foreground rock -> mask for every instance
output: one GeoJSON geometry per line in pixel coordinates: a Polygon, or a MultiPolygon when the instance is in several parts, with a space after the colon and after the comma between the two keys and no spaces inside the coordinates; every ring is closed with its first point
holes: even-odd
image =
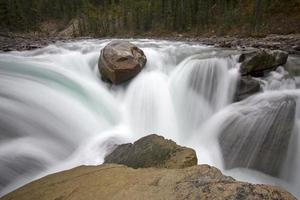
{"type": "Polygon", "coordinates": [[[240,101],[245,99],[252,95],[253,95],[261,91],[261,87],[259,81],[256,80],[249,76],[243,76],[238,80],[237,87],[235,95],[235,101],[240,101]]]}
{"type": "Polygon", "coordinates": [[[39,180],[33,182],[3,197],[2,200],[11,200],[15,199],[22,200],[31,200],[35,199],[42,200],[65,200],[69,199],[88,200],[102,199],[100,200],[123,199],[133,200],[142,199],[166,199],[170,200],[205,199],[209,200],[214,199],[240,200],[241,199],[274,199],[289,200],[295,199],[291,194],[280,188],[266,185],[255,185],[243,182],[239,182],[230,177],[224,175],[216,168],[205,165],[196,166],[182,169],[159,169],[155,168],[139,169],[135,169],[124,166],[112,164],[97,166],[84,166],[47,176],[39,180]]]}
{"type": "Polygon", "coordinates": [[[181,168],[183,169],[149,168],[143,168],[135,169],[122,165],[110,164],[106,164],[98,166],[82,166],[66,171],[50,175],[26,185],[3,197],[2,200],[30,200],[34,199],[45,200],[60,200],[75,199],[90,200],[99,199],[103,200],[110,199],[128,199],[132,200],[139,199],[166,199],[170,200],[203,199],[225,199],[229,200],[234,199],[295,199],[291,194],[281,188],[265,185],[255,185],[243,182],[239,182],[232,178],[224,175],[216,168],[206,165],[195,166],[197,159],[194,150],[179,146],[172,141],[156,135],[151,135],[142,138],[133,144],[127,144],[118,146],[110,155],[106,157],[106,160],[122,162],[135,167],[158,167],[181,168]]]}
{"type": "Polygon", "coordinates": [[[263,76],[266,71],[269,71],[275,69],[279,66],[284,65],[287,61],[288,57],[288,53],[284,51],[278,50],[271,51],[269,50],[259,50],[251,52],[242,54],[241,55],[238,61],[242,63],[240,68],[242,76],[243,75],[250,75],[255,77],[259,77],[263,76]]]}
{"type": "Polygon", "coordinates": [[[278,94],[274,96],[266,96],[269,94],[265,94],[265,96],[257,96],[248,101],[246,100],[237,105],[235,112],[232,116],[228,117],[229,121],[225,123],[228,125],[224,128],[219,138],[219,142],[222,150],[225,166],[228,169],[239,167],[249,168],[260,171],[273,176],[279,176],[286,158],[292,132],[294,126],[296,103],[294,97],[285,95],[278,94]]]}
{"type": "Polygon", "coordinates": [[[197,159],[196,154],[194,150],[189,148],[180,146],[171,140],[167,140],[160,136],[154,134],[142,138],[137,141],[133,144],[124,144],[120,145],[111,153],[105,157],[105,163],[110,163],[123,164],[130,167],[135,168],[145,168],[149,167],[168,168],[182,168],[197,165],[197,159]]]}
{"type": "Polygon", "coordinates": [[[145,55],[144,55],[143,51],[136,46],[126,41],[113,41],[106,46],[102,49],[98,64],[99,70],[101,75],[104,80],[108,80],[114,84],[119,84],[128,80],[132,78],[138,74],[142,69],[145,65],[147,60],[145,55]]]}

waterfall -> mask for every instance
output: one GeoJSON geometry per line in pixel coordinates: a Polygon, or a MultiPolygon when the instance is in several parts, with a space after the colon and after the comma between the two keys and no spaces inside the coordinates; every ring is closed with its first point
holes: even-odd
{"type": "Polygon", "coordinates": [[[231,102],[232,100],[236,79],[238,75],[237,68],[229,62],[231,58],[199,58],[192,56],[183,61],[174,71],[171,77],[171,90],[173,95],[173,99],[176,105],[178,115],[182,117],[179,123],[184,131],[192,131],[196,129],[206,120],[209,118],[216,112],[231,102]]]}
{"type": "Polygon", "coordinates": [[[293,96],[269,93],[267,93],[246,100],[234,106],[234,111],[227,121],[220,134],[219,139],[226,167],[227,168],[243,167],[258,170],[274,176],[279,176],[283,164],[285,160],[295,119],[295,106],[296,104],[293,96]]]}
{"type": "Polygon", "coordinates": [[[173,104],[168,86],[167,76],[160,72],[156,71],[152,71],[152,72],[140,74],[129,86],[126,95],[125,100],[128,111],[125,119],[130,126],[134,134],[140,135],[152,133],[164,133],[166,137],[172,138],[176,141],[178,137],[177,134],[177,123],[173,104]]]}
{"type": "MultiPolygon", "coordinates": [[[[230,175],[240,180],[284,186],[292,193],[300,197],[298,190],[300,186],[299,160],[300,92],[297,88],[297,77],[293,77],[282,66],[264,78],[257,79],[261,84],[263,92],[236,103],[232,102],[239,76],[239,66],[236,56],[241,52],[223,50],[191,43],[149,40],[130,41],[142,48],[149,60],[142,72],[127,84],[114,87],[101,81],[98,70],[97,61],[101,50],[110,40],[84,40],[74,42],[60,43],[31,51],[0,53],[0,196],[42,176],[81,165],[97,165],[102,163],[105,155],[116,144],[134,141],[143,136],[154,133],[164,136],[182,145],[196,149],[199,162],[213,165],[230,175]]],[[[292,60],[289,65],[297,63],[292,60]]]]}

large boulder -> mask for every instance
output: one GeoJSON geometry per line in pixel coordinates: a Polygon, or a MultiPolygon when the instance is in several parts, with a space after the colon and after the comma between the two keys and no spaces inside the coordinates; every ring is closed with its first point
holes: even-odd
{"type": "Polygon", "coordinates": [[[253,199],[268,199],[295,200],[296,198],[282,188],[265,185],[256,185],[237,181],[230,177],[224,175],[216,168],[205,165],[195,166],[182,169],[160,169],[156,168],[138,169],[134,169],[119,165],[111,164],[96,166],[84,166],[50,175],[26,185],[3,197],[2,200],[32,200],[36,199],[41,200],[65,200],[69,199],[84,200],[93,200],[97,199],[106,200],[115,200],[122,199],[126,200],[151,199],[186,200],[192,199],[207,200],[215,199],[219,200],[224,199],[230,200],[253,199]]]}
{"type": "Polygon", "coordinates": [[[111,153],[105,157],[105,163],[110,163],[123,164],[130,167],[135,168],[160,167],[158,168],[182,168],[197,165],[197,159],[196,154],[194,150],[189,148],[180,146],[171,140],[167,140],[160,136],[154,134],[142,138],[137,141],[133,144],[124,144],[120,145],[111,153]]]}
{"type": "Polygon", "coordinates": [[[255,80],[255,79],[249,76],[242,76],[238,81],[236,90],[234,100],[236,101],[240,101],[245,99],[252,95],[253,95],[261,91],[261,87],[259,81],[255,80]]]}
{"type": "Polygon", "coordinates": [[[279,66],[284,65],[287,61],[288,57],[288,53],[284,51],[278,50],[258,50],[254,51],[241,54],[239,58],[239,62],[241,62],[241,65],[240,70],[242,75],[250,75],[255,77],[259,77],[264,75],[264,72],[276,69],[279,66]]]}
{"type": "Polygon", "coordinates": [[[293,96],[282,95],[280,92],[269,96],[271,94],[263,94],[251,97],[235,106],[234,111],[228,118],[219,137],[219,141],[224,160],[225,166],[227,169],[243,167],[260,171],[273,176],[278,177],[283,167],[283,164],[286,158],[292,132],[294,126],[296,103],[293,96]]]}
{"type": "Polygon", "coordinates": [[[138,74],[142,69],[145,65],[147,60],[145,55],[143,51],[133,44],[126,41],[113,41],[108,44],[101,50],[101,54],[99,59],[98,66],[101,75],[103,79],[113,83],[114,84],[119,84],[128,80],[132,78],[138,74]]]}

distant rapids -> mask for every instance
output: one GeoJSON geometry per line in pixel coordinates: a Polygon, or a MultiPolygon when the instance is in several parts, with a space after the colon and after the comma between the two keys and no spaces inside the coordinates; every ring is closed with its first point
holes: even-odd
{"type": "MultiPolygon", "coordinates": [[[[81,165],[97,165],[102,164],[105,154],[116,144],[134,141],[148,134],[155,133],[175,141],[179,144],[190,147],[196,150],[199,162],[213,165],[237,179],[254,183],[264,183],[282,186],[300,199],[300,136],[300,100],[299,77],[292,77],[284,67],[280,67],[265,78],[258,79],[264,91],[239,102],[233,103],[236,87],[239,76],[238,50],[224,50],[192,43],[150,40],[131,40],[147,55],[148,62],[142,72],[131,81],[121,86],[112,86],[102,81],[97,66],[100,51],[110,40],[87,40],[51,45],[41,49],[31,51],[0,53],[0,196],[45,175],[81,165]],[[281,154],[276,151],[276,145],[280,145],[287,138],[286,152],[281,154]],[[262,148],[266,153],[262,159],[260,152],[262,148]],[[270,159],[277,156],[278,160],[271,163],[270,159]],[[286,131],[286,135],[278,136],[286,131]]],[[[299,64],[299,58],[289,60],[289,65],[299,64]]]]}

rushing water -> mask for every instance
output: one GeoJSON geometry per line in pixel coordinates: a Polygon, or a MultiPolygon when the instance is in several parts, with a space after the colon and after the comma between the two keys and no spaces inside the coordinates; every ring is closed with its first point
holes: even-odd
{"type": "MultiPolygon", "coordinates": [[[[60,43],[32,51],[4,53],[0,54],[0,197],[24,184],[47,174],[81,165],[94,165],[101,164],[107,151],[115,144],[134,141],[143,136],[154,133],[170,138],[179,144],[194,148],[197,152],[199,163],[206,163],[216,166],[226,173],[239,179],[256,183],[266,183],[283,186],[299,197],[300,180],[299,141],[300,111],[299,104],[300,90],[296,89],[296,79],[292,78],[284,68],[280,67],[265,78],[259,79],[264,91],[239,103],[232,103],[239,73],[237,59],[238,51],[228,51],[200,45],[177,42],[146,40],[131,41],[143,49],[148,59],[146,66],[142,72],[129,83],[121,86],[110,86],[100,80],[97,64],[100,50],[110,41],[104,40],[87,40],[68,43],[60,43]],[[270,160],[277,156],[276,147],[283,139],[278,136],[284,132],[287,139],[286,151],[275,164],[270,160]],[[271,149],[264,155],[258,153],[265,144],[266,140],[271,149]],[[262,156],[266,165],[257,167],[257,159],[262,156]],[[231,145],[236,151],[228,153],[226,145],[231,145]],[[285,125],[292,127],[292,131],[284,130],[285,125]],[[266,175],[279,171],[278,175],[266,175]],[[241,162],[241,156],[247,158],[241,162]]],[[[289,65],[297,63],[292,59],[289,65]]]]}

